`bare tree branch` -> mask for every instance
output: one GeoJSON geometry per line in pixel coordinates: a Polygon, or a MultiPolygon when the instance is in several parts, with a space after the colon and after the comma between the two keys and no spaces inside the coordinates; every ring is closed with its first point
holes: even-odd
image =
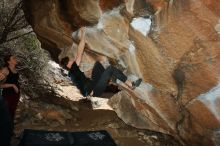
{"type": "MultiPolygon", "coordinates": [[[[23,12],[22,10],[23,2],[22,0],[21,0],[13,7],[12,8],[6,5],[3,5],[3,8],[1,8],[1,12],[0,23],[1,21],[0,30],[0,45],[4,43],[12,40],[13,39],[19,38],[19,36],[23,36],[24,35],[19,35],[15,37],[11,38],[9,38],[9,35],[13,32],[26,28],[28,25],[23,12]]],[[[15,33],[14,35],[16,35],[15,33]]]]}
{"type": "Polygon", "coordinates": [[[11,41],[15,39],[19,39],[18,38],[29,34],[33,32],[34,31],[30,31],[30,32],[25,33],[21,35],[19,35],[17,36],[6,40],[4,43],[11,41]]]}
{"type": "Polygon", "coordinates": [[[18,16],[17,20],[14,21],[12,25],[11,23],[11,28],[14,28],[16,25],[17,24],[21,21],[25,21],[25,16],[23,15],[19,17],[18,16]]]}

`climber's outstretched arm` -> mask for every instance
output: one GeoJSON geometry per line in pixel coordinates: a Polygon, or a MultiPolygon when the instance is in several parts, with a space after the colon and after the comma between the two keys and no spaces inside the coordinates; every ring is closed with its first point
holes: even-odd
{"type": "Polygon", "coordinates": [[[79,66],[81,62],[84,50],[85,46],[85,27],[81,27],[83,28],[80,28],[80,35],[81,33],[80,37],[80,41],[77,48],[77,54],[75,60],[77,65],[79,66]]]}
{"type": "MultiPolygon", "coordinates": [[[[77,47],[77,53],[75,59],[69,59],[68,57],[68,62],[66,66],[66,67],[70,69],[73,63],[76,62],[77,66],[79,66],[81,62],[85,46],[85,27],[81,27],[80,30],[80,41],[77,47]]],[[[73,47],[75,45],[72,45],[72,49],[73,47]]],[[[65,62],[64,65],[65,67],[65,62]]]]}

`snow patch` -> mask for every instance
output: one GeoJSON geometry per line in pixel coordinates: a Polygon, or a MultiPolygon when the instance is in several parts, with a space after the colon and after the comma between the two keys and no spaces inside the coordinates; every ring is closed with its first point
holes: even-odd
{"type": "Polygon", "coordinates": [[[134,18],[131,23],[132,27],[140,32],[145,36],[147,36],[148,32],[149,33],[151,25],[151,19],[148,18],[148,19],[141,17],[137,18],[134,18]]]}

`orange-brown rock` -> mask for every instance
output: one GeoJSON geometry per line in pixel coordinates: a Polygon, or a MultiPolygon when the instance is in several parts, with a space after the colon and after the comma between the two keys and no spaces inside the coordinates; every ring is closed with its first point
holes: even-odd
{"type": "Polygon", "coordinates": [[[76,32],[81,26],[87,26],[86,35],[87,46],[86,47],[86,52],[83,58],[83,64],[90,64],[86,70],[90,69],[95,60],[107,60],[112,61],[122,68],[127,75],[140,76],[144,80],[140,87],[133,91],[129,90],[120,92],[111,99],[111,103],[119,117],[132,126],[154,130],[172,135],[181,142],[186,145],[220,145],[219,139],[220,119],[220,88],[219,84],[220,66],[220,3],[216,0],[126,0],[67,0],[63,1],[53,0],[43,1],[25,0],[25,7],[27,18],[41,41],[44,48],[52,53],[56,50],[53,56],[56,59],[66,55],[73,56],[76,51],[77,36],[71,36],[72,32],[76,32]],[[149,34],[147,29],[150,25],[149,34]]]}
{"type": "Polygon", "coordinates": [[[102,11],[107,11],[111,10],[116,7],[120,5],[122,2],[122,0],[100,0],[99,2],[100,8],[101,6],[102,11]]]}

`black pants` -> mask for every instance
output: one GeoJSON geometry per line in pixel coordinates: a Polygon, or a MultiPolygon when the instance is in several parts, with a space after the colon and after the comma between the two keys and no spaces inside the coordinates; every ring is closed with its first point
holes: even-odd
{"type": "Polygon", "coordinates": [[[96,62],[93,68],[92,75],[92,79],[94,83],[93,94],[93,96],[99,97],[105,90],[111,77],[115,77],[115,78],[120,80],[120,81],[124,82],[128,79],[127,78],[123,73],[123,72],[116,68],[112,66],[109,66],[109,67],[105,69],[100,62],[96,62]]]}
{"type": "Polygon", "coordinates": [[[10,143],[12,132],[13,127],[11,118],[7,107],[6,106],[5,102],[1,95],[0,96],[0,140],[1,138],[0,142],[0,145],[3,146],[10,146],[10,143]]]}

